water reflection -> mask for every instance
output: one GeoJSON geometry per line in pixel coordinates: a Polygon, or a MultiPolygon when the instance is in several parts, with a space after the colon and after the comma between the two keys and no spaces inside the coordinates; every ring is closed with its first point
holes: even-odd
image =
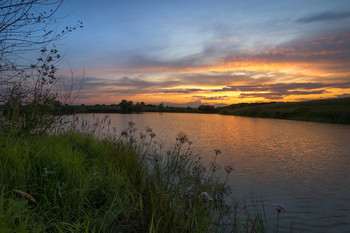
{"type": "MultiPolygon", "coordinates": [[[[288,212],[280,217],[281,231],[289,232],[289,226],[282,226],[293,220],[295,232],[350,232],[350,178],[350,126],[281,120],[269,119],[261,119],[216,115],[194,114],[171,114],[147,113],[145,114],[110,114],[112,125],[116,127],[118,132],[126,128],[129,121],[134,121],[137,128],[142,130],[148,125],[156,132],[158,141],[163,140],[167,145],[174,143],[176,136],[179,132],[186,132],[194,143],[202,157],[208,161],[214,156],[213,149],[220,148],[223,154],[218,157],[217,162],[223,165],[233,165],[235,170],[230,177],[229,183],[232,187],[236,198],[248,198],[251,194],[256,197],[262,198],[266,206],[267,215],[274,217],[270,222],[273,226],[276,213],[271,203],[284,203],[288,212]]],[[[92,120],[92,115],[82,115],[85,120],[92,120]]],[[[94,116],[103,118],[105,114],[94,116]]]]}

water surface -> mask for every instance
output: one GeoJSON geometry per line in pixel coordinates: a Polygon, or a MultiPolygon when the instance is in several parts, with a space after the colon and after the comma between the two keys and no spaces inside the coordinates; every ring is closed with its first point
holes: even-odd
{"type": "MultiPolygon", "coordinates": [[[[214,156],[213,148],[221,149],[223,153],[217,160],[221,165],[233,165],[235,169],[229,181],[233,191],[233,195],[241,199],[250,199],[250,195],[263,200],[270,225],[274,226],[276,215],[271,203],[283,203],[288,211],[280,218],[281,232],[288,232],[290,222],[294,222],[294,232],[329,232],[346,233],[350,232],[350,126],[286,120],[251,118],[210,114],[154,113],[146,113],[144,114],[109,114],[112,126],[116,127],[118,132],[127,127],[129,121],[135,122],[138,129],[143,131],[146,126],[150,126],[157,135],[157,140],[161,140],[168,145],[175,142],[176,134],[182,131],[187,133],[205,160],[210,161],[214,156]]],[[[87,120],[92,120],[92,114],[80,116],[87,120]]],[[[95,114],[96,117],[104,118],[105,114],[95,114]]]]}

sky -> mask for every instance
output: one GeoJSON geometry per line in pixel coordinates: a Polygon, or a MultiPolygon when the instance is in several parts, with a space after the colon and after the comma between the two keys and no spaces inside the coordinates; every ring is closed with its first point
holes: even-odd
{"type": "Polygon", "coordinates": [[[76,81],[84,77],[80,94],[76,101],[85,104],[117,104],[123,99],[148,103],[184,104],[190,106],[202,104],[225,104],[281,101],[285,102],[350,96],[350,0],[292,0],[247,0],[243,1],[229,0],[101,0],[66,0],[57,14],[61,17],[60,26],[76,24],[78,20],[83,21],[84,28],[73,32],[63,40],[56,42],[58,48],[66,54],[59,67],[58,77],[69,77],[71,68],[76,81]]]}

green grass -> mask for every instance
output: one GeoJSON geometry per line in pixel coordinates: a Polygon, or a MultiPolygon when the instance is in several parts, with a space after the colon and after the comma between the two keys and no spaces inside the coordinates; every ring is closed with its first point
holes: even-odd
{"type": "MultiPolygon", "coordinates": [[[[231,189],[225,184],[233,168],[225,167],[227,176],[220,180],[215,173],[219,166],[215,160],[222,152],[216,148],[213,152],[214,160],[206,168],[193,148],[192,144],[185,133],[179,133],[174,144],[168,148],[154,140],[156,136],[149,127],[143,132],[136,134],[135,124],[131,121],[128,128],[120,133],[101,134],[100,130],[105,127],[110,128],[110,122],[107,116],[101,120],[97,119],[91,125],[74,118],[69,130],[55,134],[13,134],[9,131],[0,132],[0,233],[19,232],[172,232],[231,232],[235,233],[246,232],[255,233],[269,231],[263,204],[259,206],[253,201],[253,208],[248,208],[244,201],[234,200],[228,205],[231,189]]],[[[275,228],[273,223],[270,229],[275,228]]]]}
{"type": "Polygon", "coordinates": [[[128,128],[120,133],[110,131],[110,121],[107,116],[102,119],[95,119],[93,123],[79,122],[79,118],[75,117],[68,130],[47,134],[21,127],[21,119],[1,118],[2,126],[0,133],[0,233],[19,232],[161,232],[248,232],[252,233],[265,232],[275,228],[273,223],[269,228],[263,205],[259,206],[253,201],[253,208],[248,208],[244,201],[234,200],[229,204],[231,190],[225,183],[233,168],[225,168],[227,176],[220,180],[215,173],[219,166],[215,161],[221,151],[217,149],[213,150],[214,160],[206,168],[193,149],[192,144],[185,133],[179,133],[174,144],[169,148],[154,140],[155,135],[149,127],[143,132],[136,134],[135,124],[131,121],[128,128]],[[102,129],[108,130],[108,134],[103,134],[102,129]]]}
{"type": "MultiPolygon", "coordinates": [[[[129,142],[130,138],[126,137],[116,141],[100,140],[90,136],[70,132],[65,134],[27,137],[21,139],[4,136],[0,137],[0,159],[0,232],[202,232],[215,231],[220,225],[218,218],[224,209],[221,201],[224,194],[225,185],[214,179],[200,181],[200,175],[207,174],[195,161],[189,150],[184,147],[184,141],[178,143],[171,152],[170,159],[157,160],[151,157],[154,149],[148,146],[143,147],[129,142]],[[204,191],[210,193],[216,201],[207,202],[199,195],[204,191]]],[[[148,137],[143,140],[153,140],[148,137]]]]}

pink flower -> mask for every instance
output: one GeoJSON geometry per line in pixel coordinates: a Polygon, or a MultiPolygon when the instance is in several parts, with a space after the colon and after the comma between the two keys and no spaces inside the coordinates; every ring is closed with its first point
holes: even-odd
{"type": "Polygon", "coordinates": [[[209,202],[209,201],[213,201],[214,199],[206,192],[202,192],[200,195],[202,199],[203,197],[204,201],[209,202]]]}
{"type": "Polygon", "coordinates": [[[273,206],[276,210],[278,213],[282,213],[285,212],[285,206],[281,204],[275,203],[274,202],[273,206]]]}

